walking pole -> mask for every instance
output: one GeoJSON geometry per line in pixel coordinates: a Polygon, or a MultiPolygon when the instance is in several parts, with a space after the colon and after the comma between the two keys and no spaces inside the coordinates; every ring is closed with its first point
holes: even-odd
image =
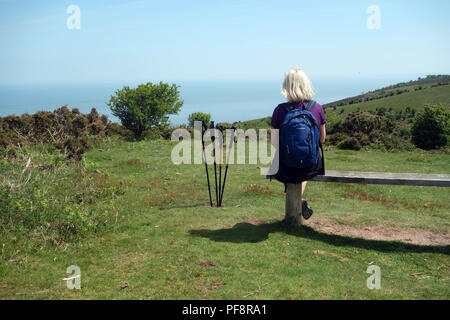
{"type": "Polygon", "coordinates": [[[204,138],[204,134],[207,128],[204,122],[202,120],[202,135],[201,140],[202,138],[202,144],[204,159],[206,172],[208,188],[210,204],[211,208],[213,206],[212,201],[211,193],[209,176],[207,162],[206,158],[206,154],[204,138]]]}
{"type": "Polygon", "coordinates": [[[230,156],[233,145],[235,138],[235,132],[236,128],[234,125],[232,128],[232,135],[231,135],[229,147],[228,154],[226,162],[226,166],[224,176],[224,181],[222,187],[220,199],[220,206],[222,205],[223,195],[225,187],[227,175],[229,164],[230,156]]]}
{"type": "Polygon", "coordinates": [[[219,198],[218,207],[222,206],[221,205],[220,198],[221,200],[221,190],[222,172],[222,167],[223,151],[223,126],[219,126],[219,130],[221,133],[221,135],[222,139],[219,141],[220,145],[220,149],[219,168],[219,198]]]}
{"type": "Polygon", "coordinates": [[[216,206],[218,206],[218,194],[217,175],[216,163],[215,144],[215,136],[214,121],[211,121],[210,129],[214,129],[214,133],[211,137],[211,138],[213,145],[213,152],[214,164],[215,182],[216,201],[216,206]]]}

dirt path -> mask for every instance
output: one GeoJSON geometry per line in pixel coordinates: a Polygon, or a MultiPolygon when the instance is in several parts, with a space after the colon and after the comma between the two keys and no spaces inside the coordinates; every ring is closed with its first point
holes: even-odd
{"type": "Polygon", "coordinates": [[[401,228],[385,225],[363,226],[347,226],[339,224],[327,218],[323,218],[313,217],[312,219],[304,222],[304,224],[319,232],[336,235],[374,240],[400,241],[406,243],[420,245],[450,245],[450,234],[437,233],[426,230],[414,228],[401,228]]]}

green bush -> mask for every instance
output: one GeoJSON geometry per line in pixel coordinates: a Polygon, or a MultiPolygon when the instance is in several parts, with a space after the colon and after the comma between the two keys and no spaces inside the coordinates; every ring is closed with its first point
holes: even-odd
{"type": "MultiPolygon", "coordinates": [[[[40,111],[32,115],[24,114],[20,116],[9,116],[0,118],[0,156],[10,158],[14,158],[14,151],[11,147],[19,145],[26,146],[41,144],[49,144],[63,151],[68,158],[80,160],[84,152],[91,147],[88,136],[102,137],[114,134],[119,134],[125,137],[129,137],[131,132],[118,124],[110,122],[105,115],[99,115],[94,107],[89,114],[83,114],[76,108],[69,110],[68,106],[63,106],[52,112],[44,111],[40,111]]],[[[135,136],[132,132],[131,136],[135,136]]]]}
{"type": "MultiPolygon", "coordinates": [[[[368,112],[355,112],[347,115],[346,118],[336,123],[332,128],[328,139],[330,143],[344,149],[359,150],[360,147],[372,145],[376,147],[380,147],[387,150],[398,149],[403,149],[410,150],[412,146],[407,133],[408,129],[404,127],[400,127],[398,123],[394,121],[394,115],[390,114],[383,116],[368,112]]],[[[377,110],[378,113],[383,113],[387,111],[383,108],[377,110]]],[[[334,121],[330,116],[331,123],[334,121]]]]}
{"type": "Polygon", "coordinates": [[[232,127],[232,124],[225,122],[221,122],[216,124],[216,128],[220,128],[218,127],[222,126],[224,130],[229,129],[233,128],[232,127]]]}
{"type": "MultiPolygon", "coordinates": [[[[339,123],[343,120],[343,117],[334,113],[330,113],[332,114],[326,115],[327,121],[326,127],[327,131],[328,134],[332,134],[336,132],[336,128],[339,123]]],[[[341,109],[342,111],[344,110],[342,109],[341,109]]]]}
{"type": "Polygon", "coordinates": [[[154,127],[169,125],[169,115],[178,113],[184,102],[179,99],[180,95],[178,90],[178,86],[174,84],[170,86],[162,82],[155,84],[150,83],[140,85],[134,89],[126,86],[121,90],[117,90],[114,95],[107,104],[110,108],[114,116],[118,117],[124,126],[134,132],[136,137],[141,137],[144,131],[154,127]]]}
{"type": "Polygon", "coordinates": [[[202,121],[208,128],[210,124],[211,115],[208,113],[197,112],[189,115],[188,120],[188,125],[192,127],[194,126],[194,122],[197,121],[202,121]]]}
{"type": "Polygon", "coordinates": [[[133,140],[134,136],[134,133],[130,130],[117,123],[109,122],[106,127],[105,129],[108,136],[120,136],[124,138],[129,141],[133,140]]]}
{"type": "Polygon", "coordinates": [[[344,140],[338,143],[337,146],[339,149],[352,150],[359,150],[361,149],[361,145],[355,137],[349,137],[344,140]]]}
{"type": "Polygon", "coordinates": [[[168,140],[172,137],[171,136],[173,130],[170,127],[166,126],[160,126],[158,127],[154,127],[145,131],[142,133],[142,137],[143,137],[150,140],[154,140],[163,139],[168,140]]]}
{"type": "Polygon", "coordinates": [[[332,133],[334,134],[327,135],[327,140],[326,138],[325,143],[329,143],[335,145],[339,144],[342,141],[348,138],[348,135],[347,135],[343,133],[332,133]]]}
{"type": "Polygon", "coordinates": [[[428,150],[442,147],[447,145],[448,137],[450,133],[450,112],[449,108],[442,105],[437,105],[433,106],[426,106],[423,111],[417,113],[414,118],[411,132],[413,141],[417,147],[428,150]]]}

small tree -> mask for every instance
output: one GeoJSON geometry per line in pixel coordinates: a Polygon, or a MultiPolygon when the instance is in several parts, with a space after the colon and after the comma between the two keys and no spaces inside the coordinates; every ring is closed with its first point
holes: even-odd
{"type": "Polygon", "coordinates": [[[211,116],[209,113],[196,112],[189,115],[188,120],[188,122],[189,126],[193,127],[195,121],[202,121],[209,127],[211,116]]]}
{"type": "Polygon", "coordinates": [[[183,103],[179,98],[178,86],[174,84],[170,85],[162,82],[158,84],[149,83],[139,85],[135,90],[127,86],[121,90],[117,90],[110,100],[107,104],[110,108],[114,116],[118,117],[121,121],[122,125],[134,132],[135,136],[140,137],[144,131],[153,127],[162,126],[167,126],[169,123],[169,115],[178,113],[183,103]]]}
{"type": "Polygon", "coordinates": [[[447,137],[450,133],[450,111],[440,104],[435,106],[426,106],[424,110],[416,114],[411,131],[413,140],[417,147],[424,149],[429,149],[438,148],[447,145],[447,137]]]}

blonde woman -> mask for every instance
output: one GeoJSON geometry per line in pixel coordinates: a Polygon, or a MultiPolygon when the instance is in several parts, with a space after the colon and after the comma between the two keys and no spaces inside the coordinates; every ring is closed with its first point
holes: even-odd
{"type": "MultiPolygon", "coordinates": [[[[304,71],[298,68],[295,68],[286,72],[283,81],[281,93],[287,98],[288,102],[278,105],[275,109],[272,116],[271,126],[275,129],[280,129],[285,117],[288,112],[286,107],[287,105],[292,106],[297,109],[305,109],[305,104],[314,99],[314,91],[310,80],[304,71]]],[[[326,119],[325,112],[320,104],[316,103],[310,110],[319,125],[320,135],[320,142],[324,143],[326,136],[326,127],[325,129],[326,119]]],[[[309,219],[313,213],[313,209],[309,208],[306,200],[304,200],[304,194],[306,186],[306,181],[303,181],[301,190],[302,208],[302,214],[305,219],[309,219]]],[[[281,172],[284,169],[280,167],[281,172]]]]}

